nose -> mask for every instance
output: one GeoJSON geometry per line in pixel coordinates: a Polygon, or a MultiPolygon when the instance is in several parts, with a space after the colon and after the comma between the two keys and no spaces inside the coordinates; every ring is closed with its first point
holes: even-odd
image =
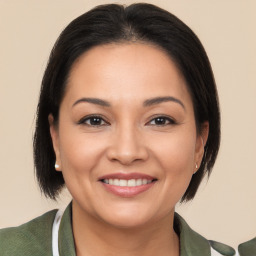
{"type": "Polygon", "coordinates": [[[125,127],[120,128],[116,131],[114,133],[111,139],[111,144],[107,152],[107,156],[110,161],[116,161],[122,164],[123,165],[130,165],[135,162],[148,160],[149,154],[149,153],[142,135],[136,128],[132,127],[125,126],[125,127]]]}

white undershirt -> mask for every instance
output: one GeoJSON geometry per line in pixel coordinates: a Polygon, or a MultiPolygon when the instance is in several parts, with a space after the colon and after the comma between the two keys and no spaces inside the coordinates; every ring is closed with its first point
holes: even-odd
{"type": "Polygon", "coordinates": [[[58,240],[58,236],[59,228],[61,220],[63,213],[63,211],[59,210],[58,210],[55,217],[52,229],[52,248],[53,256],[59,256],[58,240]]]}

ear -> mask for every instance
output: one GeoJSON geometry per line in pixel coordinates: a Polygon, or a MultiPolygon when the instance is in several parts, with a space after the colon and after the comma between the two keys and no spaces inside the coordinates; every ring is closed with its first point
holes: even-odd
{"type": "Polygon", "coordinates": [[[204,155],[204,148],[206,144],[208,138],[209,130],[209,121],[205,122],[201,125],[201,129],[199,135],[198,133],[196,141],[195,158],[195,173],[199,168],[204,155]],[[197,165],[197,169],[196,167],[197,165]]]}
{"type": "Polygon", "coordinates": [[[48,120],[50,129],[50,133],[54,150],[55,152],[56,159],[55,166],[56,171],[60,171],[61,169],[61,161],[60,157],[59,142],[59,138],[58,129],[55,123],[54,122],[54,118],[51,113],[50,115],[49,113],[48,120]]]}

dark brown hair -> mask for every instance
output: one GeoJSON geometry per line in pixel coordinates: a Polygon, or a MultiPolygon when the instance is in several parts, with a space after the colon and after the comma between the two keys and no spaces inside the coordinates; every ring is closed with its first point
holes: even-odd
{"type": "Polygon", "coordinates": [[[37,178],[41,189],[46,196],[55,200],[65,183],[61,172],[56,172],[54,168],[55,156],[49,131],[48,114],[52,114],[56,122],[58,122],[59,107],[63,96],[68,76],[73,65],[77,58],[94,46],[116,42],[131,42],[135,40],[156,45],[166,52],[175,63],[183,75],[192,98],[198,133],[204,121],[209,121],[209,133],[208,140],[205,146],[205,153],[200,168],[193,176],[189,186],[180,201],[187,201],[193,198],[205,174],[209,175],[217,157],[220,141],[220,117],[217,91],[210,63],[202,44],[192,30],[174,15],[160,8],[150,4],[133,4],[127,7],[115,4],[99,6],[85,13],[74,20],[63,30],[52,49],[42,82],[40,97],[37,110],[36,130],[34,136],[34,160],[37,178]]]}

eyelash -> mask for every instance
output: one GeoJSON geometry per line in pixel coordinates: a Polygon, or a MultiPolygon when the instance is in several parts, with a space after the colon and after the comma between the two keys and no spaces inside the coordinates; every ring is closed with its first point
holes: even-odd
{"type": "Polygon", "coordinates": [[[166,116],[163,116],[159,115],[161,116],[156,116],[147,123],[148,124],[150,125],[151,122],[154,121],[156,122],[157,118],[159,120],[163,120],[165,123],[163,124],[156,124],[156,123],[152,125],[159,126],[175,125],[176,123],[176,121],[175,120],[171,118],[166,116]],[[165,122],[169,122],[167,123],[165,122]]]}
{"type": "Polygon", "coordinates": [[[89,126],[95,127],[99,127],[108,125],[110,124],[106,121],[105,121],[103,117],[99,115],[89,115],[91,116],[87,116],[83,118],[80,120],[79,120],[78,124],[83,124],[89,126]],[[106,124],[101,125],[103,124],[89,124],[85,122],[90,121],[91,121],[94,119],[92,118],[97,119],[101,122],[103,121],[106,124]]]}
{"type": "MultiPolygon", "coordinates": [[[[111,124],[105,120],[102,116],[98,115],[90,115],[92,116],[87,116],[79,120],[78,124],[83,124],[88,126],[97,127],[106,126],[111,124]],[[91,122],[91,124],[85,123],[88,121],[92,121],[93,119],[93,118],[100,122],[104,122],[104,124],[94,124],[94,126],[91,122]]],[[[147,121],[146,125],[160,126],[175,125],[176,123],[177,122],[173,119],[169,117],[165,116],[156,116],[148,122],[147,121]],[[164,121],[165,123],[163,124],[156,124],[156,120],[158,119],[158,121],[164,121]],[[155,124],[149,124],[153,121],[155,121],[155,124]],[[167,121],[169,123],[166,123],[167,121]]]]}
{"type": "MultiPolygon", "coordinates": [[[[110,123],[105,120],[102,116],[98,115],[90,115],[92,116],[87,116],[79,120],[78,124],[82,124],[93,127],[100,127],[110,125],[110,123]],[[97,119],[93,121],[100,122],[100,124],[92,124],[93,120],[93,119],[97,119]],[[88,125],[87,121],[91,122],[88,125]],[[104,124],[101,123],[104,122],[104,124]]],[[[175,120],[169,117],[159,115],[161,116],[156,116],[146,123],[146,125],[158,126],[162,126],[173,125],[177,124],[175,120]],[[158,122],[158,121],[163,122],[159,124],[155,123],[158,122]],[[154,124],[151,123],[154,121],[154,124]]]]}

